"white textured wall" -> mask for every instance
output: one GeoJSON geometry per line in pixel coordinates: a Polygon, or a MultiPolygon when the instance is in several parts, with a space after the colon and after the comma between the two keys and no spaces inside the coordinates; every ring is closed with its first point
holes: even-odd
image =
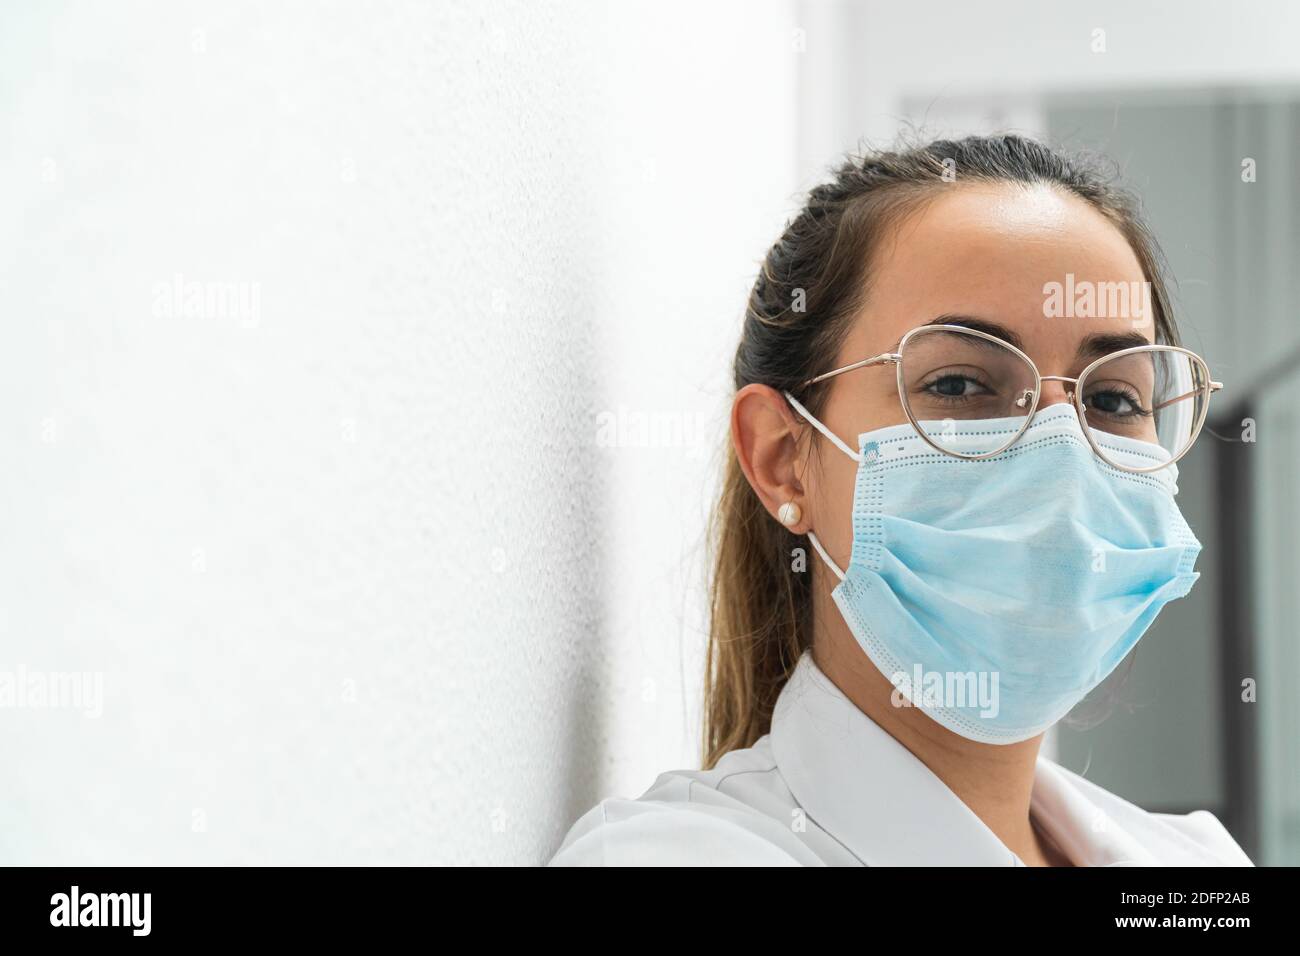
{"type": "Polygon", "coordinates": [[[540,862],[579,813],[607,793],[639,793],[659,770],[694,762],[701,634],[699,537],[723,427],[726,367],[746,286],[794,195],[794,18],[788,3],[188,3],[10,5],[0,15],[0,291],[6,336],[1,354],[0,672],[102,674],[102,717],[71,707],[1,706],[0,863],[540,862]],[[600,415],[656,417],[678,431],[604,444],[600,415]],[[237,282],[247,307],[231,312],[166,292],[177,276],[204,292],[237,282]]]}

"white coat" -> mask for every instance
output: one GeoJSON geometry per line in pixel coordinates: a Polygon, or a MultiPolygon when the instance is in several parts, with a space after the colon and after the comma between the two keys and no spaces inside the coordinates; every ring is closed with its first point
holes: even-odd
{"type": "MultiPolygon", "coordinates": [[[[710,770],[665,772],[639,799],[605,799],[573,824],[550,865],[927,865],[1022,866],[1026,865],[920,760],[856,707],[805,654],[779,696],[769,732],[751,747],[728,753],[710,770]]],[[[1215,816],[1205,810],[1180,815],[1148,812],[1040,755],[1030,802],[1033,819],[1077,866],[1185,865],[1248,866],[1254,865],[1215,816]]]]}

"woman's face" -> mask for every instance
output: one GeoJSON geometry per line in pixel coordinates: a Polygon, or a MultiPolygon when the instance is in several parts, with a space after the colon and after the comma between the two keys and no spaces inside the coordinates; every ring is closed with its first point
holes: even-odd
{"type": "MultiPolygon", "coordinates": [[[[1002,184],[960,184],[901,221],[877,249],[870,270],[870,293],[829,370],[895,350],[906,331],[941,319],[950,324],[967,324],[1012,342],[1031,358],[1042,375],[1077,376],[1099,353],[1155,341],[1152,311],[1120,318],[1047,317],[1045,310],[1047,284],[1086,283],[1137,283],[1126,288],[1138,289],[1145,280],[1139,261],[1118,229],[1081,199],[1051,187],[1002,184]]],[[[802,489],[800,532],[814,530],[840,568],[848,567],[852,542],[851,511],[858,463],[826,443],[815,460],[805,454],[814,431],[806,428],[793,469],[793,483],[802,489]]],[[[819,419],[854,449],[859,433],[906,422],[893,365],[882,364],[834,376],[819,419]]],[[[1067,400],[1067,382],[1044,381],[1038,409],[1067,400]]]]}

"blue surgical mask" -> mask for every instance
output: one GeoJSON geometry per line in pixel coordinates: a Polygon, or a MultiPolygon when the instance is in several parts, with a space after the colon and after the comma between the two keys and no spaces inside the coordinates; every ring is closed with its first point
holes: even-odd
{"type": "MultiPolygon", "coordinates": [[[[859,461],[853,508],[853,544],[849,567],[841,572],[812,532],[812,545],[840,579],[832,597],[864,652],[896,686],[896,702],[915,704],[941,725],[970,740],[1004,745],[1031,738],[1052,726],[1116,668],[1168,602],[1187,594],[1199,574],[1192,569],[1201,547],[1175,504],[1177,466],[1139,475],[1108,466],[1092,451],[1072,406],[1058,403],[1041,410],[1019,440],[1003,453],[984,460],[959,459],[930,447],[909,423],[860,434],[857,456],[838,438],[835,444],[859,461]]],[[[993,451],[1019,429],[1023,418],[944,422],[943,445],[969,455],[993,451]]],[[[1169,457],[1157,444],[1093,433],[1116,463],[1144,467],[1169,457]]]]}

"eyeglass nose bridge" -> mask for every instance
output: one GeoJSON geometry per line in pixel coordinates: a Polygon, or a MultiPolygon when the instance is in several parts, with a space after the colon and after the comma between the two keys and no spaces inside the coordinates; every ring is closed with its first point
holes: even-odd
{"type": "MultiPolygon", "coordinates": [[[[1058,381],[1068,383],[1073,386],[1077,386],[1078,381],[1078,377],[1072,377],[1053,375],[1039,375],[1039,382],[1054,381],[1058,381]]],[[[1033,400],[1034,394],[1034,389],[1024,389],[1020,398],[1015,401],[1016,406],[1023,409],[1029,406],[1033,400]]],[[[1072,400],[1074,396],[1074,388],[1067,388],[1067,394],[1072,400]]]]}
{"type": "Polygon", "coordinates": [[[1039,375],[1040,382],[1053,381],[1057,381],[1067,383],[1069,387],[1066,388],[1066,392],[1072,400],[1079,380],[1077,377],[1072,377],[1053,375],[1039,375]]]}

